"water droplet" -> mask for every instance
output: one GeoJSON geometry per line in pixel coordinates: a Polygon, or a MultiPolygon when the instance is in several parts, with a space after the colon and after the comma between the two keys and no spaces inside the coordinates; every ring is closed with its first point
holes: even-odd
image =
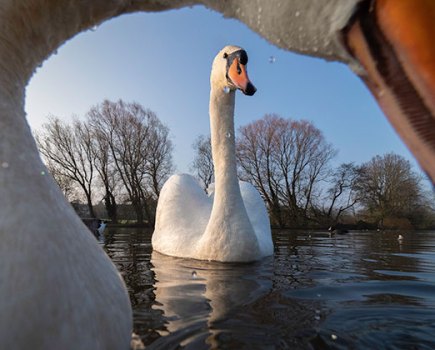
{"type": "Polygon", "coordinates": [[[315,318],[314,316],[315,320],[319,321],[321,318],[319,315],[315,315],[315,318]]]}
{"type": "Polygon", "coordinates": [[[192,279],[196,279],[197,277],[197,272],[196,271],[192,271],[192,275],[191,273],[192,279]]]}
{"type": "Polygon", "coordinates": [[[98,29],[98,25],[96,25],[90,28],[91,31],[96,31],[98,29]]]}
{"type": "Polygon", "coordinates": [[[40,174],[43,176],[46,174],[45,171],[41,171],[40,174]]]}
{"type": "Polygon", "coordinates": [[[321,296],[320,292],[318,295],[317,293],[317,297],[321,297],[321,296]]]}
{"type": "Polygon", "coordinates": [[[2,162],[1,164],[2,168],[6,169],[7,168],[9,167],[9,163],[7,162],[2,162]]]}
{"type": "Polygon", "coordinates": [[[299,17],[300,15],[300,11],[296,11],[295,14],[296,17],[299,17]]]}
{"type": "Polygon", "coordinates": [[[269,59],[269,63],[273,64],[274,62],[275,64],[276,58],[274,56],[270,56],[269,59]]]}
{"type": "Polygon", "coordinates": [[[230,88],[227,86],[226,85],[223,89],[224,93],[228,94],[230,92],[230,88]]]}
{"type": "Polygon", "coordinates": [[[227,137],[225,138],[229,138],[227,139],[231,138],[231,133],[229,132],[227,132],[225,136],[227,137]]]}
{"type": "Polygon", "coordinates": [[[331,335],[331,339],[333,340],[337,340],[338,337],[336,336],[338,335],[332,334],[331,335]]]}

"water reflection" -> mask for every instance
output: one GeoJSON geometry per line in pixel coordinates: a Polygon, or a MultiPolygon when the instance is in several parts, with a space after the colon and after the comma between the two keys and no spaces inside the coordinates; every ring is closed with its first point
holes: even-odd
{"type": "Polygon", "coordinates": [[[221,332],[219,323],[225,320],[236,309],[244,305],[249,305],[268,293],[272,286],[271,276],[273,267],[271,258],[255,264],[229,264],[174,258],[153,252],[151,260],[155,277],[155,309],[161,310],[166,319],[165,330],[159,332],[163,336],[167,336],[161,340],[167,346],[176,346],[179,342],[181,346],[195,342],[207,344],[213,347],[217,345],[219,336],[221,332]]]}
{"type": "Polygon", "coordinates": [[[197,349],[226,348],[230,349],[335,348],[384,348],[399,349],[408,348],[429,349],[435,347],[435,233],[405,233],[402,240],[397,240],[398,234],[393,232],[352,232],[346,235],[330,236],[327,232],[287,231],[274,232],[275,257],[253,264],[225,264],[168,257],[151,251],[151,230],[119,229],[107,232],[105,248],[123,275],[129,289],[134,311],[135,331],[149,349],[174,349],[182,347],[197,349]]]}

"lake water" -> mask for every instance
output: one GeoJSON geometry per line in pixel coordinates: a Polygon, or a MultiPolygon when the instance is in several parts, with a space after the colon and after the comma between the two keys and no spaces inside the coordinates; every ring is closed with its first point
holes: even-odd
{"type": "Polygon", "coordinates": [[[121,272],[127,284],[134,311],[134,329],[148,349],[295,349],[435,349],[435,232],[403,233],[403,240],[398,240],[398,232],[355,232],[330,237],[327,232],[274,231],[275,256],[253,264],[228,264],[172,258],[151,251],[151,230],[141,229],[109,229],[107,233],[105,249],[121,272]]]}

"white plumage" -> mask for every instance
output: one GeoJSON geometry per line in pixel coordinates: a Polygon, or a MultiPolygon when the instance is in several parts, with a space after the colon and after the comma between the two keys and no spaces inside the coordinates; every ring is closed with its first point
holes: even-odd
{"type": "Polygon", "coordinates": [[[245,52],[240,47],[226,46],[215,58],[212,69],[211,78],[210,111],[212,150],[216,181],[213,193],[208,197],[192,176],[184,174],[172,176],[165,184],[161,192],[158,204],[155,229],[152,239],[154,249],[167,255],[205,260],[228,261],[254,261],[273,254],[273,246],[268,215],[263,201],[259,193],[251,184],[238,181],[236,165],[233,114],[234,116],[235,90],[240,88],[245,94],[252,95],[255,91],[246,74],[244,58],[245,52]],[[232,79],[230,66],[238,64],[241,72],[232,79]],[[245,73],[246,79],[242,81],[237,80],[245,73]]]}

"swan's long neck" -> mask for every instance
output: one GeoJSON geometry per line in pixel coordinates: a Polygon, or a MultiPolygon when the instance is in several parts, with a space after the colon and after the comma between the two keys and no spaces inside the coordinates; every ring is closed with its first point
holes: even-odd
{"type": "Polygon", "coordinates": [[[210,260],[231,261],[252,261],[258,258],[259,250],[259,245],[244,205],[237,177],[234,130],[234,115],[235,91],[226,92],[212,84],[210,101],[211,137],[213,159],[215,171],[215,188],[213,206],[209,221],[204,234],[198,244],[198,252],[197,257],[210,260]]]}
{"type": "Polygon", "coordinates": [[[220,204],[220,201],[225,200],[228,205],[228,199],[236,200],[240,195],[240,191],[238,183],[237,174],[235,150],[234,119],[235,91],[231,91],[227,93],[222,89],[212,87],[210,97],[210,112],[211,134],[212,152],[215,175],[215,187],[214,206],[220,204]]]}

